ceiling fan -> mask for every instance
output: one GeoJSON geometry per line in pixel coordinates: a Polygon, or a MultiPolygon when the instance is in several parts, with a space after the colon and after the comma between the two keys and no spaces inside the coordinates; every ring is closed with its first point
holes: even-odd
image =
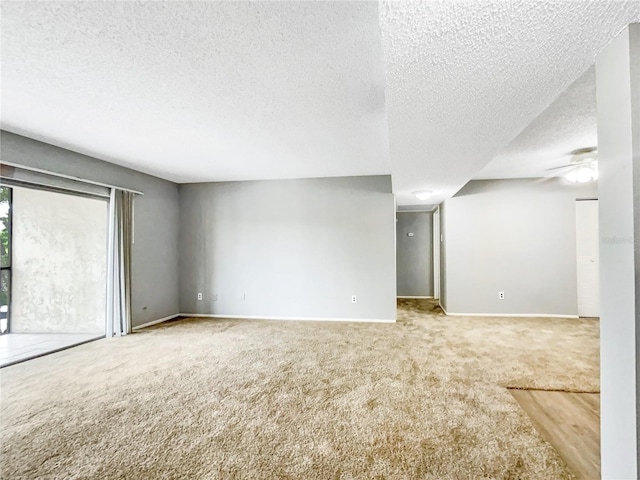
{"type": "Polygon", "coordinates": [[[599,175],[598,170],[597,147],[589,147],[577,149],[569,153],[573,156],[568,164],[546,170],[556,172],[550,176],[563,176],[568,180],[574,183],[585,183],[597,179],[599,175]]]}

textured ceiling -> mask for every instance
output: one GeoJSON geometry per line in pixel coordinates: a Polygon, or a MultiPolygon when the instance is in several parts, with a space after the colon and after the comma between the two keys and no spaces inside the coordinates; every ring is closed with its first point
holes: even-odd
{"type": "MultiPolygon", "coordinates": [[[[383,174],[391,173],[399,205],[420,204],[410,192],[423,189],[437,192],[427,203],[437,203],[455,193],[471,178],[526,176],[546,165],[539,160],[571,148],[580,135],[594,135],[579,98],[564,100],[559,96],[592,65],[598,52],[629,23],[640,20],[640,0],[458,1],[382,2],[255,2],[127,1],[1,2],[2,128],[179,182],[383,174]],[[548,138],[549,123],[553,123],[560,134],[548,138]]],[[[580,79],[572,88],[588,93],[580,79]]]]}
{"type": "Polygon", "coordinates": [[[429,2],[403,2],[383,1],[381,5],[381,29],[387,76],[386,102],[388,115],[393,185],[399,204],[418,203],[410,193],[419,189],[437,192],[429,202],[437,203],[456,192],[594,63],[597,53],[629,23],[640,20],[640,1],[493,1],[429,2]]]}
{"type": "Polygon", "coordinates": [[[548,169],[568,164],[572,156],[570,152],[580,148],[597,146],[596,93],[595,68],[591,67],[505,148],[495,157],[473,178],[475,179],[526,178],[542,177],[556,174],[548,169]]]}
{"type": "Polygon", "coordinates": [[[390,173],[386,113],[384,107],[384,78],[377,2],[128,2],[124,1],[6,2],[2,2],[2,128],[179,182],[385,174],[390,173]]]}

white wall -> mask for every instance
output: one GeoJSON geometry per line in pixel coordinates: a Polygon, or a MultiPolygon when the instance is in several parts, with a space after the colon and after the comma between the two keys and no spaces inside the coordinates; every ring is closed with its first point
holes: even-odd
{"type": "Polygon", "coordinates": [[[235,182],[180,185],[180,296],[182,313],[189,313],[298,318],[302,317],[395,320],[395,209],[389,176],[376,176],[294,180],[235,182]],[[203,301],[197,301],[197,292],[203,292],[203,301]],[[357,295],[357,303],[351,303],[351,295],[357,295]]]}
{"type": "Polygon", "coordinates": [[[596,64],[598,117],[599,197],[601,316],[600,328],[601,342],[601,449],[602,479],[638,479],[638,372],[640,304],[640,172],[640,25],[634,24],[620,34],[599,56],[596,64]]]}
{"type": "Polygon", "coordinates": [[[3,161],[14,163],[142,191],[144,195],[135,198],[135,243],[132,249],[132,322],[134,326],[179,313],[178,270],[178,186],[174,183],[54,146],[4,131],[0,131],[0,153],[3,161]]]}
{"type": "Polygon", "coordinates": [[[542,182],[532,179],[515,180],[472,181],[451,199],[444,202],[442,220],[444,224],[445,248],[442,257],[445,269],[444,286],[444,307],[451,313],[577,315],[576,233],[575,202],[576,198],[593,198],[597,196],[596,184],[571,184],[561,179],[542,182]],[[499,300],[498,291],[505,291],[505,300],[499,300]]]}
{"type": "Polygon", "coordinates": [[[12,217],[12,247],[11,333],[105,333],[105,307],[107,224],[107,201],[30,189],[13,188],[12,217]]]}

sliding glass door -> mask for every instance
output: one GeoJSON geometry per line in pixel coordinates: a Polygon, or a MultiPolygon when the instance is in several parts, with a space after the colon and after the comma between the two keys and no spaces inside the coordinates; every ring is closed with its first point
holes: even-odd
{"type": "Polygon", "coordinates": [[[12,237],[11,233],[12,219],[12,189],[8,187],[0,187],[0,334],[8,333],[10,328],[11,280],[12,237]]]}

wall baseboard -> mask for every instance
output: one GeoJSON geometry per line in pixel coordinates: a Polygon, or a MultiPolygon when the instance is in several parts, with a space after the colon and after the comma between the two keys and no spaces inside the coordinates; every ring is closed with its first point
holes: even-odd
{"type": "Polygon", "coordinates": [[[572,319],[580,317],[577,315],[549,314],[533,314],[515,313],[511,314],[499,313],[459,313],[447,312],[441,305],[441,307],[447,316],[462,316],[485,317],[511,317],[534,318],[570,318],[572,319]]]}
{"type": "Polygon", "coordinates": [[[347,318],[308,317],[289,317],[267,316],[230,315],[214,314],[198,314],[182,313],[178,316],[200,318],[231,319],[262,320],[289,321],[311,321],[334,322],[348,322],[371,323],[396,323],[396,319],[369,319],[347,318]]]}
{"type": "Polygon", "coordinates": [[[431,296],[398,296],[395,298],[400,299],[432,299],[435,297],[431,296]]]}
{"type": "MultiPolygon", "coordinates": [[[[180,317],[206,318],[223,319],[269,320],[282,321],[310,321],[333,322],[381,323],[396,323],[396,319],[373,319],[310,317],[289,317],[267,316],[232,315],[179,313],[141,324],[133,327],[132,330],[136,331],[180,317]]],[[[579,318],[579,315],[539,314],[535,314],[475,313],[459,313],[449,312],[439,303],[440,307],[447,316],[497,317],[548,318],[579,318]]],[[[399,296],[396,298],[419,299],[434,298],[432,297],[415,297],[399,296]]]]}
{"type": "Polygon", "coordinates": [[[148,322],[145,323],[137,326],[132,327],[133,332],[134,331],[155,325],[178,317],[182,315],[180,314],[175,314],[169,316],[148,322]]]}

